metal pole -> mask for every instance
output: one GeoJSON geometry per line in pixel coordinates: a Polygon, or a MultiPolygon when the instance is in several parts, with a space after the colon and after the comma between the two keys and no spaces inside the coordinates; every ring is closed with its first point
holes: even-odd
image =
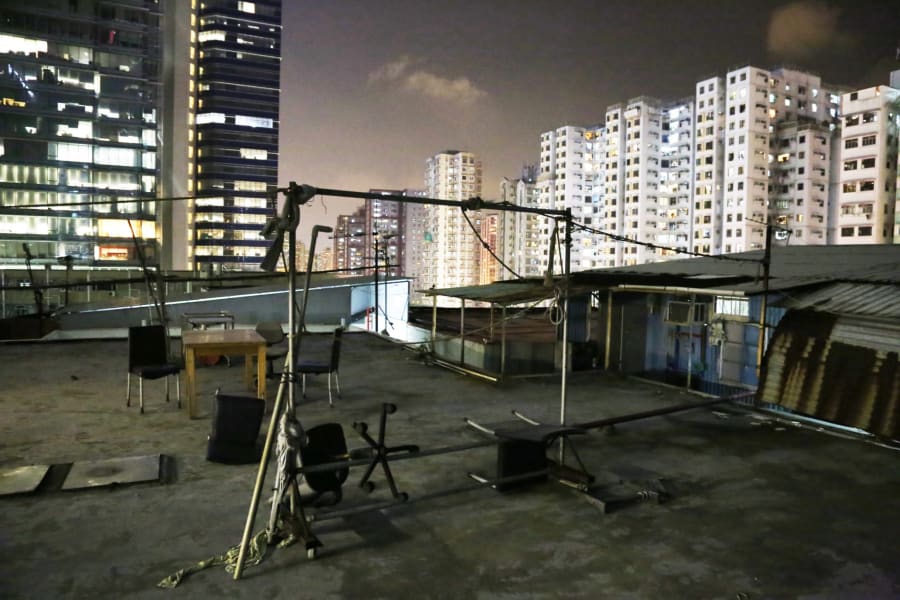
{"type": "Polygon", "coordinates": [[[612,306],[613,293],[611,289],[607,293],[606,329],[605,352],[604,368],[608,371],[610,367],[611,339],[612,313],[613,304],[612,306]]]}
{"type": "Polygon", "coordinates": [[[465,316],[465,301],[464,297],[461,301],[460,322],[460,363],[463,364],[465,363],[465,338],[464,334],[465,316]]]}
{"type": "Polygon", "coordinates": [[[432,319],[431,340],[432,352],[436,354],[435,344],[436,340],[437,322],[437,295],[432,296],[433,302],[432,319]]]}
{"type": "Polygon", "coordinates": [[[502,319],[501,324],[501,357],[500,372],[501,376],[505,376],[506,360],[506,305],[503,305],[501,315],[502,319]]]}
{"type": "Polygon", "coordinates": [[[759,321],[759,335],[757,347],[756,375],[758,384],[759,380],[764,351],[767,322],[767,302],[769,287],[771,256],[772,225],[768,224],[766,226],[765,249],[763,261],[763,279],[764,289],[761,301],[761,305],[759,321]]]}
{"type": "Polygon", "coordinates": [[[691,389],[691,384],[693,364],[693,331],[694,309],[695,295],[692,294],[689,314],[688,333],[688,364],[686,384],[687,389],[691,389]]]}
{"type": "MultiPolygon", "coordinates": [[[[560,401],[560,424],[565,426],[567,418],[567,383],[568,361],[568,335],[569,313],[569,281],[571,273],[570,255],[572,220],[571,209],[566,208],[565,225],[566,225],[564,242],[565,250],[563,292],[563,332],[562,365],[560,401]]],[[[563,435],[559,439],[559,463],[564,465],[565,457],[565,439],[563,435]]]]}
{"type": "Polygon", "coordinates": [[[378,233],[377,230],[374,234],[374,246],[375,250],[374,263],[374,291],[375,299],[374,297],[375,317],[375,331],[377,334],[380,330],[379,325],[379,302],[378,293],[379,295],[378,286],[378,249],[378,233]]]}

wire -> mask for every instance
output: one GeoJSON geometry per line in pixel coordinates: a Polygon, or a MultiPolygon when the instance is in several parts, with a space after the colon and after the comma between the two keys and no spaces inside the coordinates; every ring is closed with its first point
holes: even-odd
{"type": "Polygon", "coordinates": [[[665,250],[680,254],[738,262],[761,263],[760,259],[750,259],[733,257],[725,255],[714,255],[691,251],[682,248],[672,247],[642,241],[593,228],[575,221],[572,221],[573,226],[588,232],[593,233],[607,237],[617,241],[643,246],[655,250],[665,250]]]}
{"type": "Polygon", "coordinates": [[[468,217],[466,209],[461,207],[462,214],[471,229],[485,250],[503,267],[518,279],[521,279],[521,276],[506,264],[503,260],[499,258],[490,246],[481,236],[474,226],[474,225],[468,217]]]}

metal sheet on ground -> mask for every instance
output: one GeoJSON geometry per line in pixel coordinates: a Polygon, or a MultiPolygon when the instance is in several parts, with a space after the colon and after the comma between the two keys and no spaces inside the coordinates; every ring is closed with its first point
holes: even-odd
{"type": "Polygon", "coordinates": [[[160,478],[160,454],[153,455],[74,462],[62,488],[66,490],[96,487],[118,484],[126,484],[157,480],[160,478]]]}
{"type": "Polygon", "coordinates": [[[0,471],[0,496],[13,494],[34,492],[50,468],[50,465],[29,465],[0,471]]]}

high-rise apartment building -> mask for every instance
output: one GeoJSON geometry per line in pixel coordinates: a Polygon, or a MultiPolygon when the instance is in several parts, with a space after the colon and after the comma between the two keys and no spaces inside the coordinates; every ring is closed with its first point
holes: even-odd
{"type": "Polygon", "coordinates": [[[279,110],[281,45],[281,0],[165,0],[167,46],[166,83],[171,95],[167,100],[166,167],[165,187],[168,195],[196,197],[184,203],[173,203],[164,220],[174,236],[164,261],[174,269],[256,269],[269,243],[258,235],[276,207],[272,193],[277,186],[278,172],[279,110]]]}
{"type": "MultiPolygon", "coordinates": [[[[700,232],[700,239],[712,239],[712,253],[729,253],[763,248],[773,200],[782,200],[774,216],[780,220],[786,233],[799,238],[805,233],[817,237],[817,230],[826,231],[826,223],[809,231],[810,205],[798,202],[798,184],[805,185],[808,173],[798,173],[790,166],[779,168],[778,156],[782,156],[782,163],[795,160],[802,161],[812,153],[813,184],[828,181],[828,160],[831,155],[832,135],[814,134],[809,141],[799,142],[806,135],[793,129],[792,122],[801,128],[808,124],[821,125],[830,133],[836,128],[839,117],[839,94],[824,85],[817,75],[789,69],[768,70],[747,66],[729,71],[725,79],[725,110],[722,136],[714,142],[722,144],[724,176],[720,179],[724,188],[721,209],[711,223],[695,223],[695,237],[700,232]],[[793,207],[784,201],[793,197],[793,207]],[[796,156],[790,151],[796,149],[796,156]]],[[[828,216],[826,211],[814,213],[828,216]]]]}
{"type": "Polygon", "coordinates": [[[160,5],[154,0],[123,0],[115,2],[83,0],[76,2],[44,1],[5,3],[0,20],[0,248],[0,263],[23,264],[27,252],[36,258],[49,260],[69,256],[74,264],[120,266],[139,264],[135,236],[141,251],[152,264],[158,260],[160,233],[157,197],[159,134],[161,114],[160,62],[160,5]]]}
{"type": "Polygon", "coordinates": [[[362,206],[349,215],[338,215],[333,237],[332,269],[341,271],[340,275],[357,275],[362,274],[363,270],[370,266],[368,262],[370,255],[367,242],[366,213],[366,206],[362,206]]]}
{"type": "Polygon", "coordinates": [[[662,110],[662,131],[659,149],[658,220],[655,241],[661,247],[656,252],[655,259],[667,259],[677,255],[676,251],[667,249],[690,250],[692,202],[691,189],[694,178],[694,159],[693,132],[695,124],[694,105],[693,97],[665,104],[662,110]]]}
{"type": "Polygon", "coordinates": [[[898,132],[900,128],[900,90],[887,86],[878,86],[842,94],[843,125],[840,142],[839,195],[834,212],[834,244],[900,243],[900,224],[897,220],[900,199],[897,194],[898,176],[898,132]]]}
{"type": "MultiPolygon", "coordinates": [[[[425,288],[435,287],[440,288],[473,285],[480,281],[480,257],[481,245],[478,238],[481,216],[478,211],[468,211],[464,214],[460,207],[426,205],[425,210],[425,230],[423,234],[423,262],[418,285],[425,288]]],[[[474,153],[449,149],[427,159],[425,176],[426,194],[433,198],[461,201],[482,195],[482,165],[474,153]]]]}
{"type": "MultiPolygon", "coordinates": [[[[601,133],[598,127],[583,127],[568,125],[541,134],[541,150],[537,183],[539,207],[551,210],[570,210],[574,220],[586,224],[592,224],[600,209],[597,185],[605,169],[598,146],[601,133]]],[[[559,274],[564,270],[565,223],[543,217],[540,238],[546,246],[541,255],[541,270],[543,274],[549,269],[551,256],[554,262],[553,272],[559,274]]],[[[580,229],[571,231],[570,268],[574,271],[597,267],[597,255],[600,243],[595,235],[580,229]]]]}
{"type": "MultiPolygon", "coordinates": [[[[545,219],[540,214],[506,211],[502,213],[502,230],[498,244],[498,254],[507,265],[511,271],[522,277],[537,277],[543,274],[541,264],[542,253],[547,253],[547,245],[540,237],[545,219]]],[[[537,208],[539,202],[537,182],[537,165],[524,166],[521,178],[516,179],[502,178],[500,185],[500,202],[528,208],[537,208]]],[[[501,269],[498,275],[498,279],[511,279],[515,277],[508,269],[501,269]]]]}
{"type": "MultiPolygon", "coordinates": [[[[366,200],[365,206],[366,216],[366,230],[369,236],[368,245],[371,251],[370,264],[377,264],[389,275],[404,275],[407,262],[407,235],[408,231],[407,216],[417,204],[413,202],[406,202],[377,198],[366,200]]],[[[424,190],[404,189],[406,190],[370,190],[370,193],[381,193],[412,198],[425,196],[424,190]]]]}

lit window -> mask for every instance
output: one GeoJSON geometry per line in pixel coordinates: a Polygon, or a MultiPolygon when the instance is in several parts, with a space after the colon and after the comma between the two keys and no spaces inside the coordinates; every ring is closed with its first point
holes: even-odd
{"type": "Polygon", "coordinates": [[[198,37],[200,42],[202,43],[210,41],[226,41],[226,35],[225,31],[219,30],[211,30],[209,31],[204,31],[200,32],[198,37]]]}
{"type": "Polygon", "coordinates": [[[238,10],[248,13],[255,14],[255,2],[239,1],[238,4],[238,10]]]}
{"type": "Polygon", "coordinates": [[[199,126],[201,124],[214,123],[225,123],[225,113],[201,113],[196,116],[196,122],[199,126]]]}
{"type": "Polygon", "coordinates": [[[245,126],[257,128],[273,128],[274,124],[272,119],[268,118],[255,117],[244,115],[235,115],[235,124],[239,126],[245,126]]]}

